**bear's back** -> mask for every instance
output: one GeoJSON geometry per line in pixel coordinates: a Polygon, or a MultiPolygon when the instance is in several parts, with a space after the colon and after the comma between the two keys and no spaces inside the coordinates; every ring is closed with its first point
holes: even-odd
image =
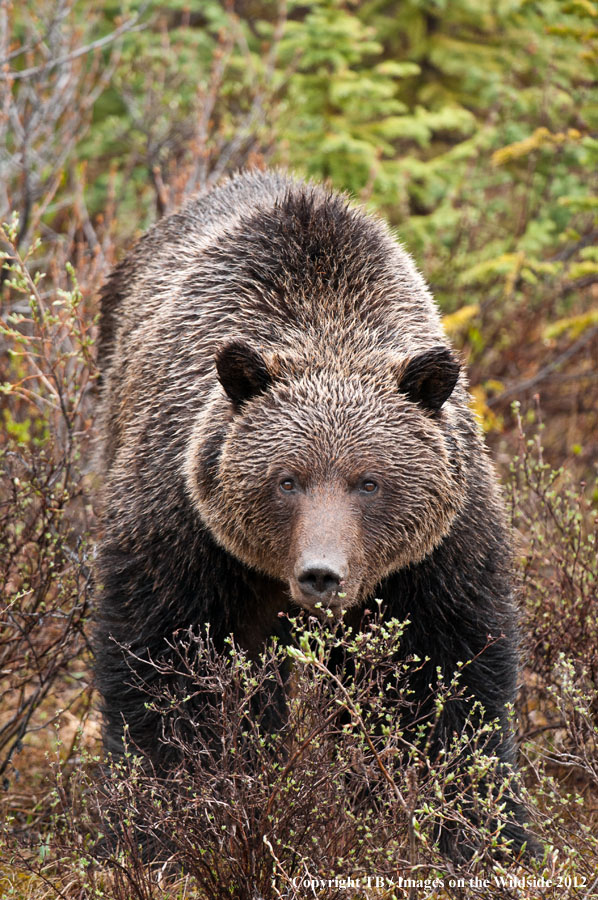
{"type": "Polygon", "coordinates": [[[113,349],[121,344],[115,358],[122,363],[129,356],[138,328],[149,334],[153,318],[159,332],[164,315],[172,329],[188,324],[190,317],[206,315],[204,330],[210,330],[217,342],[234,334],[253,335],[261,343],[296,342],[303,332],[322,337],[332,329],[330,340],[352,345],[364,335],[364,325],[372,329],[372,344],[394,342],[397,356],[432,346],[443,337],[436,307],[410,256],[396,243],[383,222],[349,205],[346,197],[277,172],[249,172],[232,178],[220,186],[189,201],[180,211],[162,220],[146,233],[111,275],[102,291],[99,349],[100,367],[106,370],[113,349]]]}
{"type": "Polygon", "coordinates": [[[203,249],[218,239],[219,235],[231,230],[242,217],[255,215],[256,211],[275,202],[297,184],[279,172],[251,172],[229,180],[217,188],[198,195],[190,200],[182,209],[159,221],[140,238],[126,257],[113,270],[102,289],[100,297],[100,331],[98,343],[98,356],[101,369],[106,368],[113,349],[121,333],[128,334],[156,312],[164,298],[164,290],[171,294],[177,287],[177,276],[181,276],[197,263],[203,249]]]}
{"type": "Polygon", "coordinates": [[[123,442],[131,449],[156,435],[156,453],[164,453],[163,427],[169,428],[169,445],[173,450],[208,397],[218,388],[214,359],[220,345],[238,338],[266,352],[292,360],[293,370],[324,369],[355,376],[401,361],[445,342],[440,319],[426,284],[408,254],[398,245],[383,222],[350,205],[347,197],[276,172],[252,172],[236,176],[215,189],[192,200],[180,211],[161,221],[145,235],[112,274],[102,293],[99,352],[104,383],[101,421],[103,466],[109,468],[123,442]]]}

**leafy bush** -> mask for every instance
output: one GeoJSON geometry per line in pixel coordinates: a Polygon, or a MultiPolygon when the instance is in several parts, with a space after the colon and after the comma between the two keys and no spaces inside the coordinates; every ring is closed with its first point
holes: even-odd
{"type": "Polygon", "coordinates": [[[10,714],[0,726],[0,770],[8,787],[13,773],[13,756],[20,750],[24,734],[40,728],[40,711],[53,691],[60,690],[66,698],[64,706],[77,705],[87,680],[84,672],[84,656],[87,646],[84,626],[89,610],[90,569],[87,530],[89,515],[81,467],[89,444],[91,390],[95,376],[91,333],[92,321],[70,264],[48,294],[42,272],[31,276],[29,267],[36,245],[21,259],[16,244],[20,226],[16,219],[2,234],[13,245],[3,268],[10,297],[7,315],[0,328],[7,350],[2,382],[4,439],[0,449],[0,582],[3,599],[0,636],[0,660],[5,683],[5,701],[10,714]]]}
{"type": "MultiPolygon", "coordinates": [[[[460,877],[470,879],[490,865],[490,853],[509,854],[501,838],[504,795],[511,790],[511,776],[497,769],[497,760],[484,749],[495,725],[466,729],[439,760],[428,759],[435,721],[421,721],[414,737],[402,728],[400,711],[411,704],[408,693],[400,704],[389,705],[388,694],[401,694],[409,668],[422,662],[410,659],[396,666],[396,648],[405,624],[373,620],[364,633],[313,620],[293,622],[296,644],[289,649],[273,646],[255,662],[231,645],[229,655],[215,651],[208,636],[199,632],[177,637],[177,654],[171,663],[153,662],[160,675],[177,675],[177,693],[153,692],[147,696],[163,713],[161,740],[180,755],[181,767],[164,777],[147,771],[130,745],[123,761],[112,763],[101,786],[89,781],[74,794],[75,809],[57,793],[56,838],[44,861],[46,875],[55,875],[62,853],[76,857],[81,851],[81,828],[87,834],[83,856],[90,870],[111,872],[114,897],[158,895],[166,874],[185,872],[200,897],[301,897],[305,877],[321,880],[325,897],[342,897],[341,881],[349,876],[365,885],[368,874],[393,882],[399,873],[447,880],[453,872],[438,848],[438,834],[460,831],[471,848],[471,860],[459,868],[460,877]],[[268,710],[277,692],[283,689],[279,674],[287,656],[294,660],[288,718],[275,733],[261,723],[258,710],[268,710]],[[341,684],[335,673],[335,657],[347,653],[357,660],[353,679],[341,684]]],[[[445,703],[456,702],[462,693],[458,675],[436,697],[437,716],[445,703]]],[[[505,896],[497,887],[485,896],[505,896]]]]}

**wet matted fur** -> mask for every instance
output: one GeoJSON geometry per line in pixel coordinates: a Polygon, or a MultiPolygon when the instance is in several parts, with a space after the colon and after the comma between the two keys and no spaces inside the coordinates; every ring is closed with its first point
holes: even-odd
{"type": "MultiPolygon", "coordinates": [[[[462,730],[473,701],[480,701],[487,717],[503,723],[492,747],[503,761],[513,762],[514,750],[505,707],[514,700],[517,678],[516,616],[512,600],[509,541],[495,479],[470,408],[465,376],[445,336],[434,301],[413,262],[382,223],[338,195],[277,173],[254,172],[237,176],[156,225],[113,272],[103,290],[100,347],[103,388],[100,453],[104,482],[97,568],[100,616],[96,635],[97,680],[104,702],[106,750],[120,753],[124,719],[133,741],[159,769],[169,764],[164,746],[155,738],[160,725],[130,671],[149,678],[143,658],[161,658],[175,630],[207,624],[216,643],[232,633],[241,646],[256,654],[272,635],[288,640],[284,613],[323,604],[357,622],[378,597],[387,616],[411,620],[400,652],[430,659],[411,678],[415,697],[427,703],[439,669],[449,682],[459,662],[471,661],[462,674],[469,703],[447,704],[437,731],[437,746],[462,730]]],[[[526,839],[523,829],[514,823],[509,832],[518,846],[526,839]]],[[[518,802],[512,801],[515,819],[523,818],[518,802]]]]}

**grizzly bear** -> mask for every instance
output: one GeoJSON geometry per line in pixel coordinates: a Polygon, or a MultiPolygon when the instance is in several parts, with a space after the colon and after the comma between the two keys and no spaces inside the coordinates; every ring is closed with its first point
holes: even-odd
{"type": "MultiPolygon", "coordinates": [[[[234,177],[154,226],[114,271],[103,289],[99,343],[102,374],[101,455],[104,482],[97,566],[99,621],[96,636],[96,672],[105,718],[105,748],[110,755],[122,753],[124,722],[134,743],[159,770],[167,764],[156,718],[140,685],[144,658],[159,658],[178,629],[207,625],[216,644],[230,635],[252,655],[277,635],[284,641],[281,613],[329,609],[337,617],[346,610],[356,621],[381,598],[385,616],[410,620],[400,652],[423,660],[412,677],[411,690],[423,701],[440,676],[449,680],[461,662],[468,701],[446,704],[437,731],[440,743],[461,732],[476,700],[488,719],[500,721],[493,750],[504,762],[513,762],[514,747],[506,710],[515,697],[518,668],[516,614],[512,598],[509,540],[499,493],[469,402],[465,374],[444,333],[437,308],[419,271],[384,223],[330,190],[277,173],[251,172],[234,177]]],[[[517,848],[526,840],[520,804],[512,798],[513,824],[506,830],[517,848]]]]}

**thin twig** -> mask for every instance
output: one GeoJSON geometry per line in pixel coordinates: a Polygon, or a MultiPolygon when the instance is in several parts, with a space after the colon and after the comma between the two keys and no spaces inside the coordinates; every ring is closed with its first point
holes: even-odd
{"type": "Polygon", "coordinates": [[[5,81],[21,80],[30,78],[49,71],[59,66],[106,46],[126,33],[135,33],[146,29],[147,25],[143,23],[138,25],[134,24],[139,20],[142,10],[109,34],[63,56],[43,64],[18,71],[0,71],[0,80],[5,81]]]}
{"type": "Polygon", "coordinates": [[[508,387],[501,393],[487,401],[489,408],[503,402],[507,398],[514,395],[525,392],[536,386],[560,366],[566,362],[588,343],[598,334],[598,326],[594,326],[583,334],[566,350],[545,366],[540,369],[534,376],[514,384],[508,387]]]}

